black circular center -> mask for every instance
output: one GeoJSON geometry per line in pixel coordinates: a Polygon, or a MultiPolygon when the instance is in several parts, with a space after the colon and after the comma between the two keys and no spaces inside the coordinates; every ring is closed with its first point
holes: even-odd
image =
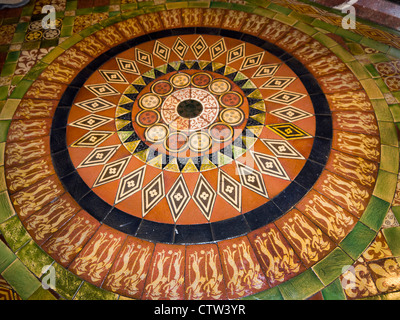
{"type": "Polygon", "coordinates": [[[189,99],[180,102],[177,108],[177,111],[179,115],[185,118],[194,118],[198,116],[203,111],[203,107],[201,103],[200,102],[196,100],[189,99]]]}

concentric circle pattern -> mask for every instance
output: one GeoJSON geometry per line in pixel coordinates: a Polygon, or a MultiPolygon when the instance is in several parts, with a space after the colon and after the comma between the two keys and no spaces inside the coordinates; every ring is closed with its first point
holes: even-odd
{"type": "Polygon", "coordinates": [[[324,263],[335,260],[339,269],[358,257],[348,249],[355,231],[371,218],[366,213],[377,180],[381,151],[378,124],[371,102],[361,83],[345,63],[309,34],[274,19],[250,13],[240,26],[234,23],[238,10],[196,9],[164,11],[173,20],[164,20],[162,13],[149,13],[110,24],[77,42],[65,45],[29,88],[18,106],[8,134],[5,163],[8,190],[19,218],[36,243],[60,265],[91,284],[124,296],[140,299],[235,299],[257,294],[267,294],[270,289],[309,275],[312,270],[322,275],[321,281],[331,283],[335,278],[323,278],[324,263]],[[30,105],[33,118],[18,117],[30,105]],[[52,110],[51,117],[40,117],[40,108],[52,110]],[[23,173],[30,172],[23,181],[17,178],[23,173]]]}

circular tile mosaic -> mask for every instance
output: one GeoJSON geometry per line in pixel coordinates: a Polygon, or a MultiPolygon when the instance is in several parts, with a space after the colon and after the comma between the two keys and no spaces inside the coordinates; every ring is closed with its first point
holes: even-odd
{"type": "MultiPolygon", "coordinates": [[[[243,42],[234,38],[198,34],[166,37],[142,43],[116,54],[95,71],[84,69],[89,76],[79,89],[69,111],[67,125],[62,134],[75,140],[66,145],[71,161],[83,183],[92,189],[92,197],[103,204],[103,214],[94,206],[86,206],[86,211],[95,216],[105,215],[115,208],[114,220],[122,219],[138,226],[131,234],[147,240],[172,242],[161,230],[178,226],[186,237],[180,241],[187,243],[201,243],[235,237],[267,224],[285,213],[274,204],[280,194],[291,194],[293,188],[298,188],[297,197],[290,196],[284,206],[291,207],[308,191],[302,178],[301,171],[312,174],[316,180],[329,154],[330,140],[322,140],[318,146],[319,168],[310,169],[307,159],[316,147],[313,143],[316,129],[331,138],[332,132],[329,113],[320,121],[314,116],[321,104],[315,107],[308,93],[309,82],[303,82],[298,76],[302,70],[295,66],[290,67],[273,54],[251,43],[246,43],[245,50],[241,50],[243,42]],[[179,39],[181,45],[189,48],[200,39],[211,48],[210,53],[214,60],[194,60],[192,55],[173,58],[177,53],[167,44],[175,43],[179,39]],[[119,98],[114,117],[110,117],[112,108],[96,113],[88,112],[87,105],[102,106],[105,100],[119,98]],[[140,70],[144,64],[145,69],[133,77],[121,67],[121,62],[140,70]],[[148,223],[162,223],[147,233],[140,234],[140,229],[148,223]],[[116,133],[125,148],[120,149],[111,136],[116,133]],[[251,220],[258,219],[259,212],[263,212],[263,221],[248,225],[251,220]],[[223,233],[219,234],[213,226],[225,223],[223,233]],[[127,60],[139,51],[143,60],[127,60]],[[93,166],[103,168],[94,175],[93,166]],[[133,174],[138,170],[144,171],[142,176],[133,174]],[[166,64],[163,54],[172,61],[166,64]],[[147,50],[153,47],[152,56],[147,50]],[[243,216],[248,222],[242,224],[243,216]],[[154,169],[146,170],[149,165],[154,169]],[[82,152],[84,146],[88,152],[82,152]]],[[[76,189],[76,181],[64,183],[68,190],[76,189]]],[[[86,189],[74,196],[78,201],[87,193],[86,189]]],[[[313,88],[311,93],[323,96],[322,90],[313,88]]],[[[55,165],[63,168],[65,160],[61,159],[55,165]]]]}
{"type": "Polygon", "coordinates": [[[18,216],[37,244],[63,267],[94,285],[125,296],[144,299],[233,299],[264,293],[266,289],[282,286],[293,278],[310,276],[310,272],[333,257],[347,263],[342,250],[349,250],[350,260],[356,258],[348,244],[355,232],[370,218],[364,215],[377,181],[381,148],[378,125],[371,102],[363,87],[346,64],[319,42],[307,34],[282,22],[253,14],[237,29],[230,23],[211,25],[220,15],[233,19],[237,11],[214,9],[186,9],[202,21],[201,27],[178,10],[164,11],[175,16],[180,25],[161,24],[162,13],[144,14],[112,24],[64,48],[31,85],[18,106],[8,134],[5,163],[8,190],[18,216]],[[23,182],[16,178],[22,172],[32,172],[23,182]],[[31,119],[20,117],[26,108],[30,108],[31,119]],[[40,116],[41,108],[47,110],[49,116],[40,116]]]}

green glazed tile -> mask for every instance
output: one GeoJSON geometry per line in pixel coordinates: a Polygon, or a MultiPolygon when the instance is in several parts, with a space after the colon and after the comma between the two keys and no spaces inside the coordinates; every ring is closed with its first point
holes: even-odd
{"type": "Polygon", "coordinates": [[[19,33],[20,32],[26,32],[29,25],[29,23],[27,22],[20,22],[22,23],[18,23],[17,28],[16,26],[15,32],[19,33]]]}
{"type": "Polygon", "coordinates": [[[83,8],[77,9],[75,10],[76,14],[76,16],[91,14],[93,10],[94,9],[90,7],[88,8],[83,8]]]}
{"type": "Polygon", "coordinates": [[[363,223],[367,226],[376,231],[379,230],[386,215],[390,207],[390,203],[379,198],[375,196],[372,196],[360,220],[363,223]]]}
{"type": "Polygon", "coordinates": [[[382,121],[378,121],[379,131],[380,132],[381,144],[394,146],[398,146],[398,139],[397,130],[395,124],[391,122],[382,121]]]}
{"type": "Polygon", "coordinates": [[[34,41],[24,42],[21,47],[21,50],[28,50],[39,49],[41,44],[41,42],[39,39],[38,41],[34,41]]]}
{"type": "Polygon", "coordinates": [[[397,221],[400,222],[400,206],[395,206],[391,207],[391,209],[397,221]]]}
{"type": "Polygon", "coordinates": [[[116,300],[118,296],[112,292],[106,291],[86,282],[84,282],[77,293],[74,298],[74,300],[116,300]]]}
{"type": "Polygon", "coordinates": [[[390,47],[387,45],[369,38],[365,37],[363,37],[359,43],[363,45],[385,53],[389,50],[390,47]]]}
{"type": "Polygon", "coordinates": [[[63,22],[63,27],[66,26],[73,26],[74,24],[75,17],[73,16],[66,16],[68,17],[64,17],[63,22]]]}
{"type": "Polygon", "coordinates": [[[400,123],[400,104],[392,104],[388,106],[392,114],[394,122],[396,123],[400,123]]]}
{"type": "Polygon", "coordinates": [[[63,53],[64,53],[65,49],[64,49],[60,47],[56,47],[50,51],[47,55],[40,60],[43,62],[49,64],[54,61],[57,57],[63,53]]]}
{"type": "Polygon", "coordinates": [[[232,5],[231,3],[225,2],[211,2],[210,4],[210,8],[213,8],[218,9],[216,8],[225,9],[231,9],[232,5]]]}
{"type": "Polygon", "coordinates": [[[312,268],[321,281],[326,285],[330,283],[342,274],[343,266],[352,265],[354,262],[347,254],[343,252],[343,250],[337,247],[324,258],[315,265],[312,268]]]}
{"type": "Polygon", "coordinates": [[[342,287],[342,285],[339,279],[337,279],[329,285],[324,288],[321,292],[324,299],[325,300],[346,300],[346,297],[342,287]]]}
{"type": "Polygon", "coordinates": [[[20,296],[24,300],[29,298],[41,285],[40,281],[26,268],[20,260],[17,259],[9,265],[1,274],[4,278],[13,288],[20,296]]]}
{"type": "Polygon", "coordinates": [[[119,14],[117,15],[116,15],[107,19],[101,20],[100,23],[103,27],[106,27],[116,23],[122,21],[122,18],[120,14],[119,14]]]}
{"type": "Polygon", "coordinates": [[[24,263],[26,267],[39,278],[42,276],[42,271],[43,267],[51,265],[53,259],[44,252],[34,241],[30,241],[30,242],[23,246],[17,253],[18,258],[24,263]]]}
{"type": "Polygon", "coordinates": [[[253,13],[255,6],[254,6],[250,4],[243,5],[238,3],[232,3],[232,10],[233,10],[241,11],[249,13],[253,13]]]}
{"type": "Polygon", "coordinates": [[[315,273],[310,269],[309,269],[291,279],[279,285],[278,287],[282,295],[285,300],[295,300],[306,299],[320,290],[324,287],[323,283],[319,279],[315,273]]]}
{"type": "Polygon", "coordinates": [[[191,8],[209,8],[210,6],[210,2],[208,1],[188,1],[188,7],[191,8]]]}
{"type": "Polygon", "coordinates": [[[84,38],[104,28],[102,26],[101,24],[95,24],[79,32],[79,35],[83,37],[81,38],[84,38]]]}
{"type": "Polygon", "coordinates": [[[365,80],[360,80],[361,83],[368,95],[370,99],[383,99],[384,97],[378,86],[374,80],[372,79],[363,79],[365,80]]]}
{"type": "MultiPolygon", "coordinates": [[[[143,7],[143,8],[146,14],[147,13],[152,13],[161,11],[165,10],[165,6],[163,5],[157,5],[155,6],[147,6],[143,7]]],[[[139,2],[139,6],[140,8],[140,4],[139,2]]]]}
{"type": "Polygon", "coordinates": [[[363,79],[367,79],[370,78],[370,75],[366,68],[361,64],[357,61],[351,61],[346,63],[347,65],[359,80],[363,79]]]}
{"type": "Polygon", "coordinates": [[[11,85],[16,85],[22,80],[24,76],[23,75],[19,75],[17,76],[13,76],[11,83],[11,85]]]}
{"type": "Polygon", "coordinates": [[[391,46],[387,52],[387,54],[397,59],[400,59],[400,50],[396,48],[392,47],[391,46]]]}
{"type": "Polygon", "coordinates": [[[292,26],[298,22],[298,20],[294,18],[288,16],[280,13],[278,13],[274,16],[274,20],[277,20],[281,22],[289,25],[292,26]]]}
{"type": "Polygon", "coordinates": [[[400,227],[394,227],[392,228],[386,228],[382,229],[383,234],[387,242],[389,247],[393,254],[393,256],[400,256],[400,241],[397,239],[400,239],[400,227]]]}
{"type": "Polygon", "coordinates": [[[308,24],[312,25],[314,21],[319,20],[313,17],[302,14],[295,11],[292,11],[288,16],[303,22],[308,24]]]}
{"type": "Polygon", "coordinates": [[[18,59],[20,55],[20,51],[12,51],[8,53],[7,56],[5,63],[10,63],[17,62],[18,59]]]}
{"type": "Polygon", "coordinates": [[[360,40],[364,37],[351,31],[347,30],[344,29],[339,27],[338,29],[337,27],[335,34],[351,40],[357,42],[362,41],[360,40]]]}
{"type": "Polygon", "coordinates": [[[266,0],[247,0],[248,3],[251,3],[259,7],[266,8],[271,2],[272,1],[266,0]]]}
{"type": "Polygon", "coordinates": [[[15,254],[10,250],[4,242],[0,241],[0,273],[4,271],[16,258],[15,254]]]}
{"type": "Polygon", "coordinates": [[[388,202],[389,204],[392,202],[394,194],[396,189],[397,181],[397,174],[394,174],[386,171],[380,170],[379,171],[375,187],[373,193],[373,195],[383,200],[388,202]]]}
{"type": "Polygon", "coordinates": [[[263,8],[254,8],[256,9],[252,12],[255,14],[263,16],[263,17],[272,18],[276,15],[276,12],[263,8]]]}
{"type": "Polygon", "coordinates": [[[49,65],[41,61],[40,61],[34,65],[28,72],[25,76],[24,80],[36,80],[39,76],[48,66],[49,65]]]}
{"type": "Polygon", "coordinates": [[[72,300],[79,287],[82,283],[82,280],[60,265],[56,263],[54,263],[55,272],[56,276],[55,281],[56,292],[66,299],[72,300]]]}
{"type": "Polygon", "coordinates": [[[3,167],[4,163],[4,158],[5,144],[6,144],[5,142],[1,142],[0,145],[0,165],[2,165],[3,167]]]}
{"type": "Polygon", "coordinates": [[[41,285],[28,299],[29,300],[57,300],[55,296],[48,290],[44,289],[41,285]]]}
{"type": "MultiPolygon", "coordinates": [[[[0,166],[0,192],[1,192],[7,189],[5,178],[5,173],[4,166],[0,166]]],[[[6,212],[8,211],[6,209],[10,208],[11,204],[10,203],[4,208],[0,209],[0,219],[0,223],[6,219],[2,220],[1,215],[1,213],[4,213],[1,210],[3,210],[6,212]]],[[[0,205],[3,205],[3,203],[1,199],[0,201],[0,205]]],[[[12,215],[11,213],[9,216],[5,215],[6,217],[7,218],[12,215]]],[[[1,194],[0,196],[1,198],[1,194]]]]}
{"type": "Polygon", "coordinates": [[[356,260],[372,241],[376,235],[376,232],[372,230],[360,222],[357,222],[355,226],[345,238],[341,242],[339,245],[352,259],[356,260]]]}
{"type": "MultiPolygon", "coordinates": [[[[131,18],[144,14],[144,10],[142,9],[138,10],[134,10],[123,12],[122,13],[122,18],[123,20],[131,18]]],[[[121,9],[122,7],[124,5],[121,5],[121,9]]]]}
{"type": "Polygon", "coordinates": [[[318,32],[315,28],[310,26],[307,24],[303,22],[299,21],[300,22],[296,22],[293,26],[297,29],[305,33],[310,36],[312,36],[318,32]]]}
{"type": "Polygon", "coordinates": [[[380,75],[376,70],[373,64],[368,64],[366,65],[365,66],[365,67],[370,75],[373,77],[380,77],[380,75]]]}
{"type": "Polygon", "coordinates": [[[127,3],[125,4],[121,4],[121,11],[135,10],[138,9],[138,4],[136,3],[127,3]]]}
{"type": "Polygon", "coordinates": [[[360,56],[360,55],[364,56],[365,53],[363,48],[360,44],[353,42],[347,42],[346,44],[352,54],[356,56],[360,56]]]}
{"type": "Polygon", "coordinates": [[[5,221],[0,224],[0,230],[7,242],[7,243],[14,252],[17,250],[30,240],[31,238],[29,234],[26,231],[18,217],[18,216],[14,215],[14,216],[5,221]]]}
{"type": "Polygon", "coordinates": [[[397,100],[398,101],[400,102],[400,91],[396,91],[398,92],[393,92],[391,93],[397,100]]]}
{"type": "Polygon", "coordinates": [[[8,96],[9,86],[0,86],[0,100],[6,100],[8,96]]]}
{"type": "Polygon", "coordinates": [[[67,37],[72,35],[73,33],[73,27],[72,25],[68,26],[67,25],[63,26],[61,30],[60,37],[67,37]]]}
{"type": "Polygon", "coordinates": [[[332,33],[336,33],[335,32],[338,27],[334,25],[332,25],[328,23],[318,19],[313,19],[315,20],[311,23],[312,25],[312,26],[326,30],[332,33]]]}
{"type": "Polygon", "coordinates": [[[344,62],[347,63],[356,60],[353,55],[352,55],[345,49],[340,45],[338,43],[336,46],[330,47],[330,50],[344,62]]]}
{"type": "Polygon", "coordinates": [[[101,13],[108,12],[109,8],[109,6],[108,5],[104,6],[94,7],[93,12],[94,13],[101,13]]]}
{"type": "Polygon", "coordinates": [[[24,42],[25,38],[25,32],[17,32],[19,33],[15,33],[11,42],[13,44],[20,43],[24,42]]]}
{"type": "Polygon", "coordinates": [[[278,288],[276,287],[272,287],[274,288],[269,289],[253,295],[243,298],[242,300],[283,300],[283,298],[278,288]]]}
{"type": "Polygon", "coordinates": [[[386,54],[380,53],[376,53],[368,55],[369,60],[373,63],[384,62],[390,61],[386,54]]]}
{"type": "Polygon", "coordinates": [[[168,3],[168,1],[165,5],[167,9],[167,10],[183,8],[187,8],[188,6],[188,2],[186,1],[182,1],[184,2],[174,2],[168,3]]]}
{"type": "Polygon", "coordinates": [[[17,63],[13,62],[15,63],[5,63],[2,68],[2,70],[0,76],[0,77],[4,77],[8,76],[13,75],[16,69],[17,63]]]}
{"type": "Polygon", "coordinates": [[[337,46],[337,42],[333,40],[333,39],[326,35],[320,32],[313,35],[313,38],[318,41],[322,44],[328,48],[335,47],[333,46],[337,46]]]}
{"type": "Polygon", "coordinates": [[[378,87],[382,93],[387,93],[391,91],[389,89],[383,80],[382,78],[377,78],[373,80],[376,82],[376,83],[378,87]]]}
{"type": "Polygon", "coordinates": [[[12,120],[0,120],[0,142],[5,142],[7,138],[7,135],[8,131],[11,121],[12,120]]]}
{"type": "Polygon", "coordinates": [[[393,117],[391,113],[388,105],[385,99],[374,99],[370,100],[374,110],[376,117],[378,121],[388,121],[392,122],[393,121],[393,117]]]}
{"type": "Polygon", "coordinates": [[[75,34],[69,38],[61,43],[60,46],[63,49],[68,49],[83,39],[79,34],[75,34]]]}
{"type": "Polygon", "coordinates": [[[138,2],[138,6],[139,8],[148,7],[154,6],[154,1],[141,1],[143,2],[138,2]]]}
{"type": "Polygon", "coordinates": [[[25,94],[33,82],[32,80],[28,80],[22,79],[24,80],[21,80],[17,87],[16,87],[10,95],[10,98],[13,99],[22,99],[25,94]]]}
{"type": "Polygon", "coordinates": [[[381,145],[381,158],[380,169],[389,172],[396,174],[399,172],[399,149],[396,147],[389,146],[385,145],[381,145]]]}
{"type": "Polygon", "coordinates": [[[267,8],[270,10],[272,10],[281,13],[285,15],[289,15],[292,11],[292,9],[288,8],[272,3],[270,3],[267,8]]]}
{"type": "MultiPolygon", "coordinates": [[[[12,205],[7,191],[4,191],[0,193],[0,223],[3,222],[15,214],[15,212],[12,205]]],[[[4,169],[2,170],[3,172],[1,173],[4,173],[4,169]]],[[[1,179],[4,181],[4,178],[1,179]]]]}

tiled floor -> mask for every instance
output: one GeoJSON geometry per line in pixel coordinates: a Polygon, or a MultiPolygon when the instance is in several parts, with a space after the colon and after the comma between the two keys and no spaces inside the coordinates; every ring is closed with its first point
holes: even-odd
{"type": "Polygon", "coordinates": [[[293,0],[255,1],[143,1],[107,0],[96,1],[34,0],[22,8],[0,10],[0,163],[0,298],[9,299],[317,299],[400,299],[399,231],[400,203],[398,125],[400,118],[400,33],[358,20],[356,30],[343,30],[339,14],[293,0]],[[51,3],[57,11],[56,29],[43,29],[41,7],[51,3]],[[57,284],[47,290],[41,286],[54,274],[57,284]]]}

